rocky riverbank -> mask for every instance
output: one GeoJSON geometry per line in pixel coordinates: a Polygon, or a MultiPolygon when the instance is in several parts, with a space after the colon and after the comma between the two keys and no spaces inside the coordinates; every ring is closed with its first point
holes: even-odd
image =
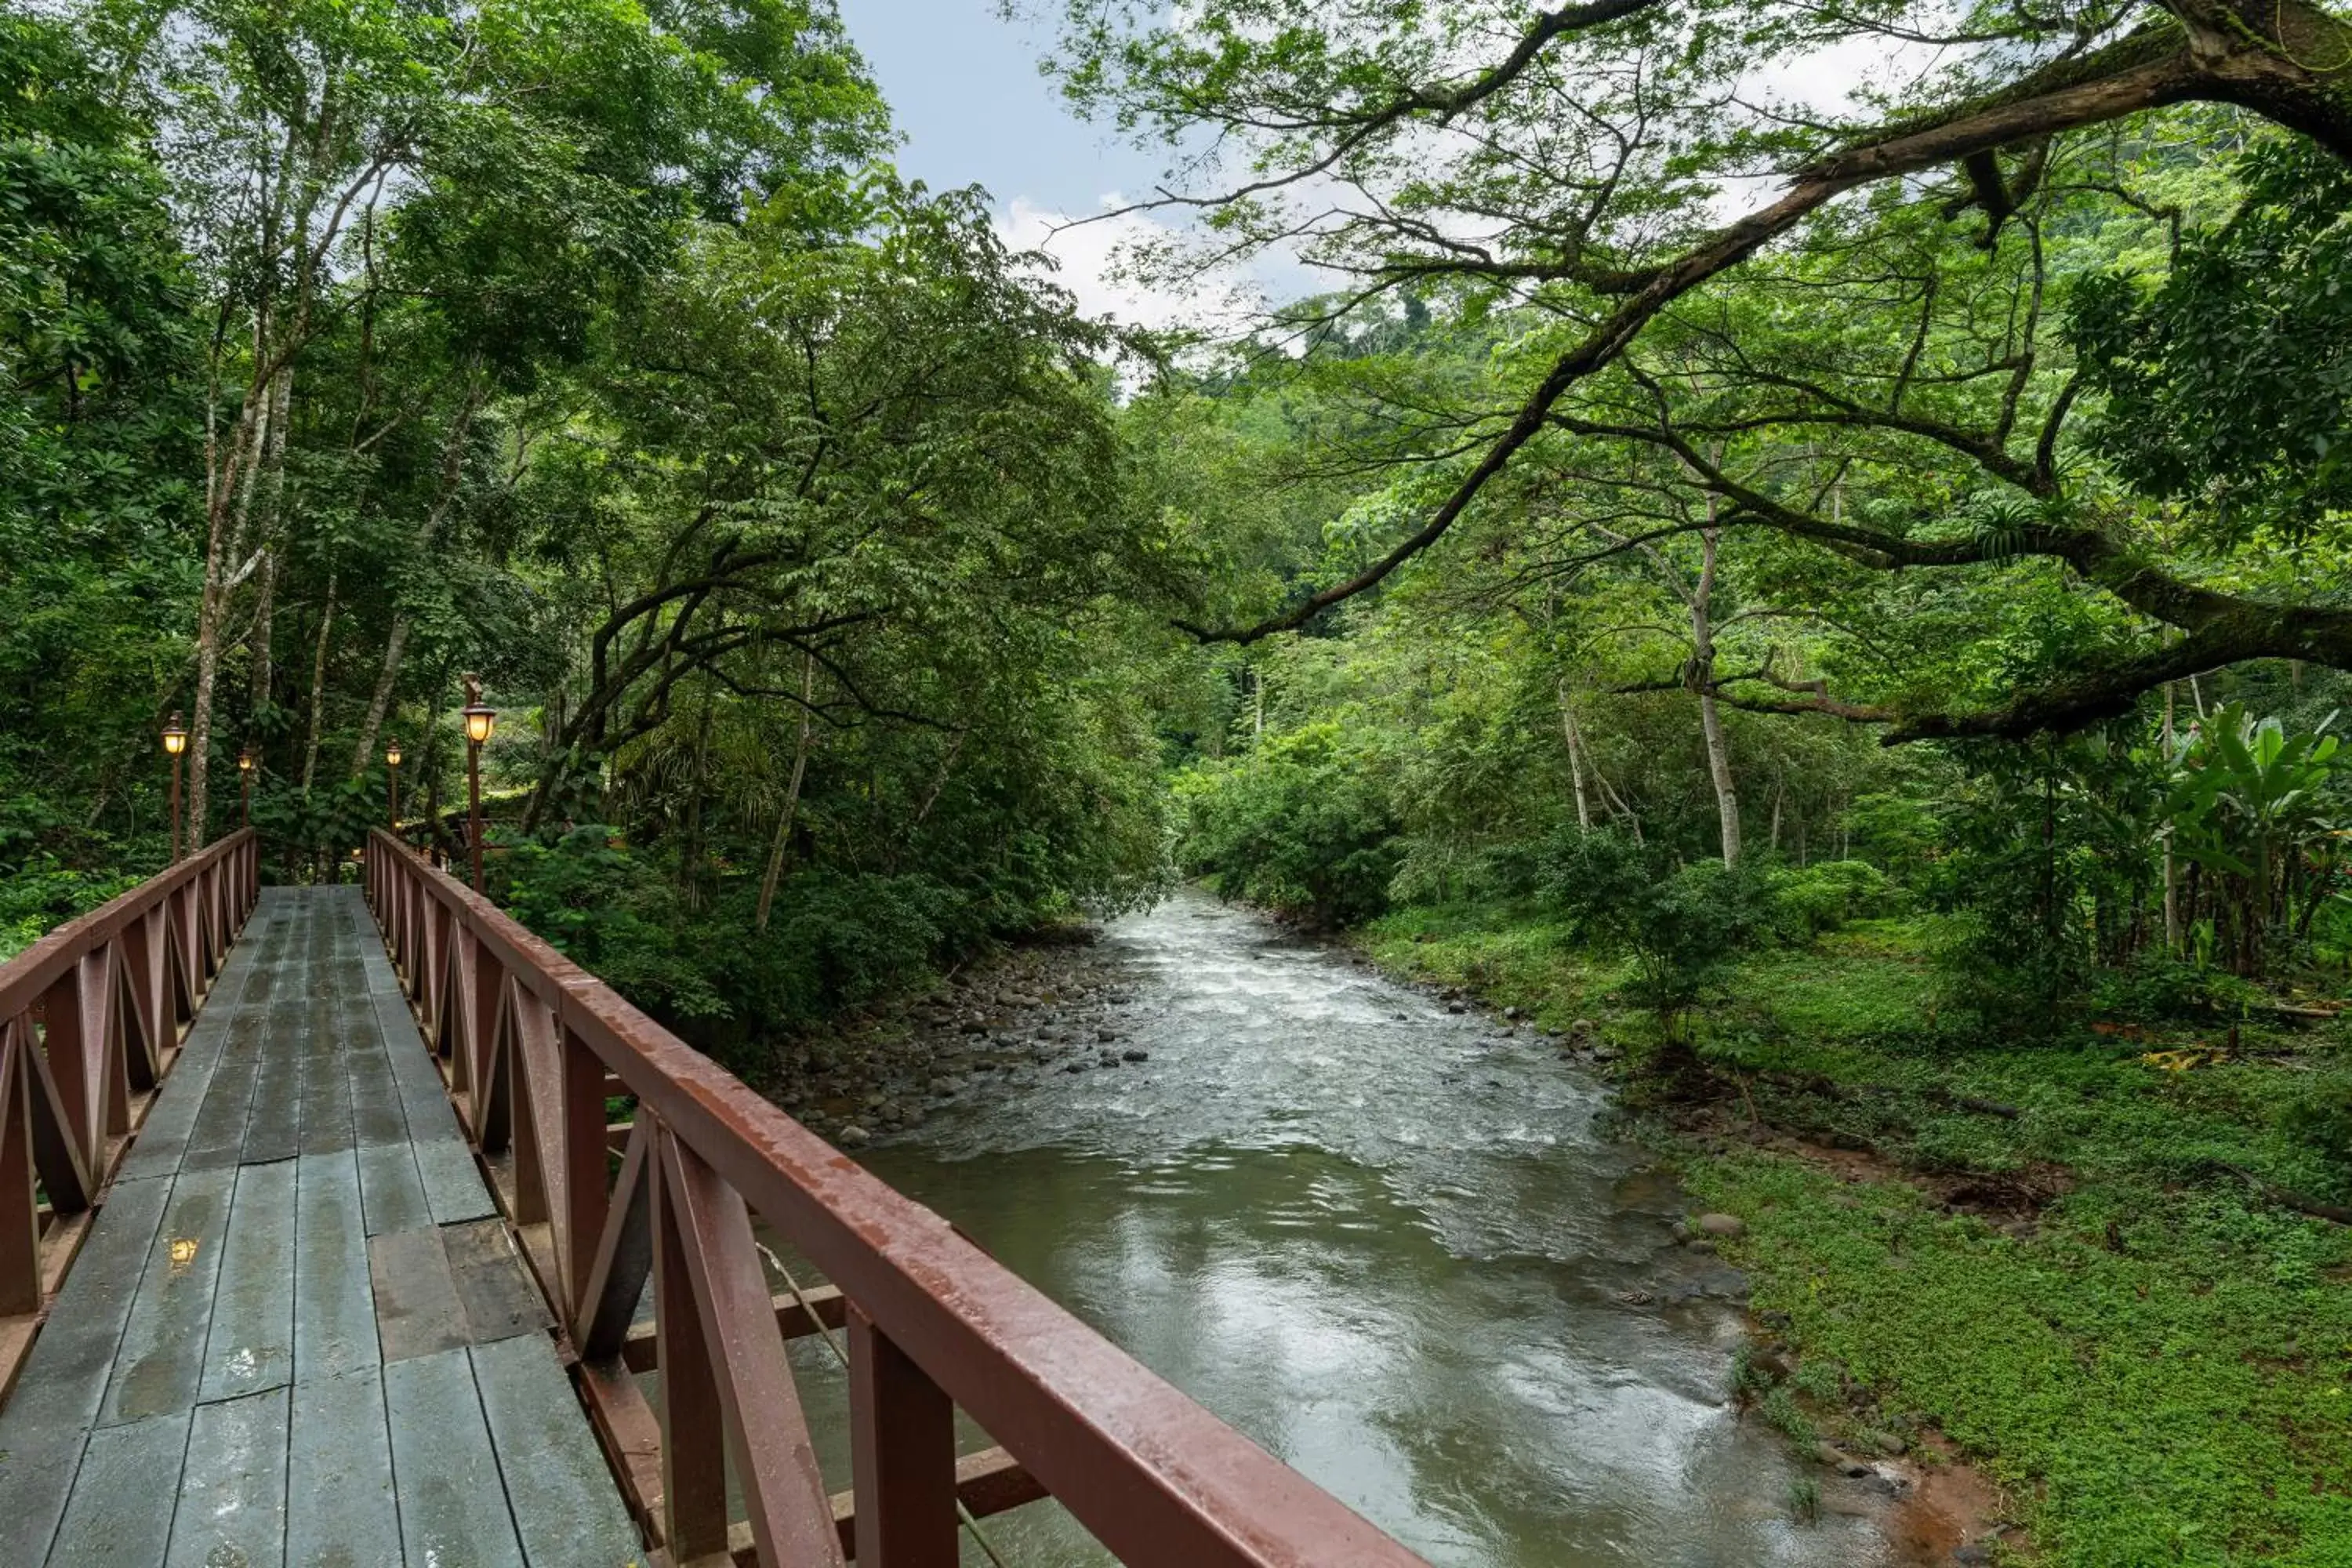
{"type": "Polygon", "coordinates": [[[845,1150],[917,1127],[938,1107],[961,1098],[1001,1092],[1045,1074],[1127,1069],[1147,1061],[1150,1053],[1131,1042],[1131,1012],[1139,1002],[1133,978],[1090,928],[1066,928],[1036,941],[1001,950],[957,971],[929,993],[883,1005],[834,1034],[787,1047],[772,1093],[785,1110],[845,1150]]]}

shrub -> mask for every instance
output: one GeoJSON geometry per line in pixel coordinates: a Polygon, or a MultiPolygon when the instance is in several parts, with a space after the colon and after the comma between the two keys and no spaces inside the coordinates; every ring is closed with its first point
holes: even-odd
{"type": "Polygon", "coordinates": [[[2282,1128],[2290,1136],[2339,1163],[2352,1163],[2352,1073],[2337,1070],[2320,1075],[2299,1099],[2286,1108],[2281,1118],[2282,1128]]]}
{"type": "Polygon", "coordinates": [[[1780,868],[1766,873],[1765,881],[1780,929],[1791,941],[1805,942],[1838,929],[1851,921],[1901,913],[1905,900],[1901,890],[1877,868],[1861,860],[1820,862],[1803,868],[1780,868]]]}
{"type": "Polygon", "coordinates": [[[609,827],[591,824],[572,829],[551,846],[523,841],[505,856],[504,903],[511,915],[636,1004],[669,1020],[725,1016],[730,1009],[701,965],[705,951],[690,931],[676,887],[667,878],[615,847],[609,827]]]}
{"type": "Polygon", "coordinates": [[[1719,978],[1769,925],[1771,910],[1760,879],[1752,871],[1709,859],[1677,867],[1661,847],[1641,844],[1612,827],[1591,830],[1569,828],[1556,836],[1549,858],[1549,897],[1570,918],[1577,938],[1599,951],[1622,952],[1633,961],[1633,999],[1655,1012],[1668,1042],[1678,1040],[1681,1019],[1707,986],[1719,978]]]}
{"type": "Polygon", "coordinates": [[[1176,778],[1175,791],[1185,816],[1179,854],[1187,870],[1203,876],[1221,897],[1244,899],[1325,925],[1353,925],[1383,913],[1402,858],[1396,824],[1381,784],[1344,749],[1339,726],[1324,722],[1265,741],[1242,759],[1202,762],[1176,778]]]}

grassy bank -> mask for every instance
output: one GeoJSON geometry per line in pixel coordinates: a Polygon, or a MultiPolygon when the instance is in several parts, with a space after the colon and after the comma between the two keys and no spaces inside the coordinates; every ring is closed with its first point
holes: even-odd
{"type": "Polygon", "coordinates": [[[1649,1025],[1612,999],[1621,975],[1570,951],[1539,918],[1502,908],[1457,908],[1392,914],[1360,933],[1366,950],[1391,970],[1467,989],[1557,1028],[1587,1017],[1621,1048],[1636,1117],[1674,1155],[1696,1202],[1745,1219],[1746,1234],[1723,1250],[1750,1275],[1760,1328],[1793,1351],[1790,1389],[1766,1390],[1760,1412],[1801,1437],[1938,1430],[2005,1489],[2040,1562],[2101,1568],[2159,1564],[2352,1564],[2352,1230],[2292,1206],[2352,1204],[2330,1101],[2352,1052],[2344,1023],[2254,1025],[2186,1021],[2159,1026],[2096,1024],[2032,1045],[1966,1035],[1936,1017],[1927,927],[1880,921],[1752,958],[1698,1024],[1717,1097],[1701,1104],[1645,1103],[1637,1081],[1649,1025]]]}

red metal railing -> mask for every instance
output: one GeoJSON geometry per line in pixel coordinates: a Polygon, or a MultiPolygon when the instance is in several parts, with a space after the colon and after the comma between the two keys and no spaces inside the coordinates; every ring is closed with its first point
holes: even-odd
{"type": "Polygon", "coordinates": [[[0,967],[0,1401],[11,1391],[41,1321],[88,1230],[92,1211],[178,1052],[183,1026],[191,1020],[257,899],[258,861],[255,836],[249,829],[236,833],[89,913],[63,925],[0,967]]]}
{"type": "Polygon", "coordinates": [[[1051,1494],[1123,1563],[1174,1568],[1425,1568],[1419,1559],[1022,1281],[929,1210],[897,1194],[512,921],[378,831],[368,858],[370,900],[467,1127],[499,1179],[500,1196],[576,1358],[580,1390],[640,1521],[677,1563],[718,1556],[775,1568],[856,1561],[861,1568],[954,1568],[961,1505],[976,1517],[1051,1494]],[[824,1326],[848,1330],[853,1489],[826,1494],[786,1356],[785,1340],[824,1326]],[[826,1272],[831,1287],[773,1296],[751,1226],[754,1213],[826,1272]],[[952,1414],[960,1406],[1003,1447],[957,1459],[952,1414]],[[628,1126],[607,1129],[607,1097],[636,1099],[628,1126]],[[731,1462],[748,1519],[730,1519],[728,1464],[731,1462]],[[634,1322],[649,1276],[655,1302],[650,1329],[634,1322]],[[635,1374],[658,1374],[658,1417],[635,1374]]]}

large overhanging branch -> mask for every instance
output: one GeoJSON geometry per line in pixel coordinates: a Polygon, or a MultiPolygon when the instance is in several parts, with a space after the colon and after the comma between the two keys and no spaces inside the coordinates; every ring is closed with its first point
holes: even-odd
{"type": "Polygon", "coordinates": [[[1846,190],[2158,108],[2197,100],[2237,103],[2310,137],[2338,157],[2352,163],[2352,109],[2345,89],[2352,69],[2346,45],[2352,32],[2324,12],[2285,0],[2241,14],[2211,0],[2179,0],[2181,23],[2155,23],[2101,50],[2050,68],[2000,96],[1924,122],[1896,126],[1825,156],[1801,173],[1778,200],[1711,235],[1655,272],[1555,363],[1473,469],[1454,487],[1423,526],[1362,571],[1247,627],[1218,628],[1174,623],[1202,641],[1246,644],[1302,626],[1331,606],[1369,591],[1443,537],[1484,489],[1541,429],[1567,390],[1612,362],[1664,309],[1707,280],[1737,266],[1846,190]],[[2315,39],[2333,47],[2315,55],[2315,39]]]}

